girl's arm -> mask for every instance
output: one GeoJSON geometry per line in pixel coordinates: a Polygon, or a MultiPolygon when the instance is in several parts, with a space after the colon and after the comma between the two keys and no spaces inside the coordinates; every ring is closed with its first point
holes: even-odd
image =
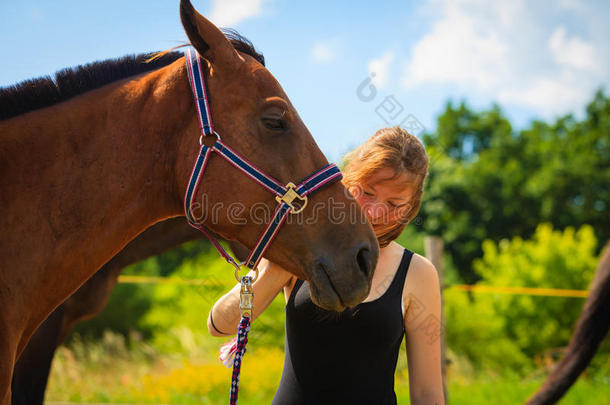
{"type": "MultiPolygon", "coordinates": [[[[274,264],[263,258],[259,264],[259,276],[252,286],[254,297],[254,301],[253,320],[257,318],[268,306],[282,289],[287,284],[291,281],[292,275],[284,270],[279,266],[274,264]]],[[[207,323],[209,332],[214,336],[228,336],[236,334],[237,329],[240,319],[239,298],[241,286],[238,282],[232,289],[218,300],[213,306],[208,317],[207,323]]],[[[254,272],[251,271],[248,275],[254,278],[254,272]]]]}
{"type": "Polygon", "coordinates": [[[441,302],[438,275],[434,266],[430,261],[420,255],[414,254],[412,264],[406,279],[403,295],[404,304],[406,309],[404,321],[406,334],[406,346],[408,362],[410,394],[411,404],[430,404],[445,405],[441,371],[441,354],[440,350],[441,334],[443,330],[441,323],[441,302]]]}

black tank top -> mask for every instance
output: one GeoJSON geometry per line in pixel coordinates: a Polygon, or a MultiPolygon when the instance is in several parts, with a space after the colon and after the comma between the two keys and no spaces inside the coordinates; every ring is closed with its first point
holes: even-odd
{"type": "Polygon", "coordinates": [[[405,332],[401,304],[403,286],[413,253],[405,248],[398,268],[390,285],[382,296],[372,301],[364,303],[340,313],[323,310],[311,301],[308,281],[297,280],[288,301],[285,314],[285,362],[281,381],[273,401],[272,405],[320,405],[397,404],[394,389],[394,377],[400,346],[405,332]]]}

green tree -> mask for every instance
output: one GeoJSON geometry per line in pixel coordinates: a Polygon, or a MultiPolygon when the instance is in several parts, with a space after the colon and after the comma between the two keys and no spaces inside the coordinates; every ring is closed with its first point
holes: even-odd
{"type": "Polygon", "coordinates": [[[483,256],[481,246],[484,239],[498,241],[504,238],[518,236],[530,238],[539,223],[548,222],[561,229],[569,226],[592,225],[598,238],[605,241],[610,238],[610,216],[607,211],[610,200],[610,100],[599,90],[587,108],[586,117],[580,122],[570,115],[557,119],[552,125],[537,120],[521,132],[512,131],[510,124],[496,105],[488,111],[474,112],[463,103],[457,108],[448,102],[445,112],[438,117],[438,130],[432,134],[424,134],[424,139],[430,158],[430,175],[424,194],[420,216],[424,232],[441,236],[463,280],[472,283],[479,278],[472,268],[473,259],[483,256]]]}

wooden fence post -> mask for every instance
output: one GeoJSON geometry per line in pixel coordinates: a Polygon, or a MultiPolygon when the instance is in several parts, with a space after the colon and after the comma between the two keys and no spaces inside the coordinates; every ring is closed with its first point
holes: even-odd
{"type": "Polygon", "coordinates": [[[447,405],[449,400],[448,396],[446,376],[446,350],[445,327],[444,302],[444,296],[443,292],[444,288],[443,265],[443,250],[444,246],[443,241],[439,236],[426,236],[424,240],[425,250],[425,254],[435,267],[438,273],[440,287],[441,289],[441,332],[440,336],[441,342],[441,369],[445,402],[447,405]]]}

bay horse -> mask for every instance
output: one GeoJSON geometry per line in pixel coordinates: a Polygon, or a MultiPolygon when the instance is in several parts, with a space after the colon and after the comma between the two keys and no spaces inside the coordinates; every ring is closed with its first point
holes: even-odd
{"type": "MultiPolygon", "coordinates": [[[[26,82],[3,93],[0,127],[0,202],[3,237],[0,247],[0,405],[11,404],[11,381],[15,362],[39,324],[59,305],[138,234],[159,221],[183,215],[183,199],[198,146],[199,127],[183,57],[175,57],[164,66],[144,73],[137,58],[65,72],[54,81],[49,78],[26,82]]],[[[286,183],[306,177],[328,163],[278,82],[254,56],[236,48],[216,26],[195,11],[189,0],[180,0],[181,21],[190,42],[203,59],[214,124],[226,144],[266,172],[286,183]]],[[[313,301],[325,309],[338,310],[358,304],[368,295],[379,249],[370,223],[346,218],[365,218],[359,206],[339,181],[316,192],[312,199],[332,202],[333,216],[319,214],[319,206],[309,204],[303,213],[315,221],[292,221],[283,227],[265,256],[296,275],[311,280],[313,301]]],[[[219,216],[202,215],[202,225],[228,240],[235,240],[246,246],[254,246],[261,228],[247,216],[257,204],[271,213],[277,204],[272,195],[221,159],[210,159],[205,177],[196,196],[205,211],[214,207],[219,216]],[[237,211],[228,203],[239,203],[244,209],[237,211]]]]}
{"type": "MultiPolygon", "coordinates": [[[[121,272],[127,266],[158,254],[187,242],[201,238],[201,232],[188,225],[184,217],[176,217],[157,223],[146,230],[130,242],[116,255],[60,305],[41,324],[32,336],[15,365],[12,383],[12,405],[43,405],[45,391],[52,362],[56,349],[67,337],[77,323],[94,317],[104,309],[121,272]]],[[[233,241],[230,245],[234,253],[241,261],[249,254],[244,247],[233,241]]]]}

